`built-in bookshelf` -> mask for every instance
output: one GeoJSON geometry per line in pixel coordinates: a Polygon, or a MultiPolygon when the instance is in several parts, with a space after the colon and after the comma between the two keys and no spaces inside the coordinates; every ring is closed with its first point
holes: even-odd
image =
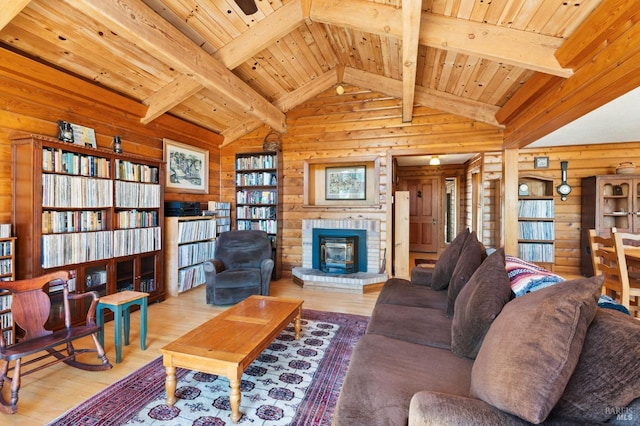
{"type": "Polygon", "coordinates": [[[276,280],[280,278],[282,266],[281,257],[282,223],[281,213],[282,209],[282,192],[280,188],[281,180],[281,156],[279,152],[252,152],[236,154],[236,171],[235,175],[236,193],[235,223],[237,230],[262,230],[268,234],[272,244],[272,257],[274,261],[274,267],[272,279],[276,280]]]}
{"type": "Polygon", "coordinates": [[[538,177],[525,176],[520,178],[518,214],[518,256],[523,259],[540,265],[548,269],[553,269],[555,258],[554,248],[555,234],[555,206],[553,194],[553,181],[549,179],[538,177]]]}
{"type": "Polygon", "coordinates": [[[181,293],[206,283],[203,266],[203,262],[214,258],[217,223],[217,218],[209,216],[184,216],[182,217],[165,217],[166,238],[165,251],[165,273],[167,292],[170,296],[177,296],[181,293]]]}
{"type": "MultiPolygon", "coordinates": [[[[60,269],[68,270],[72,276],[70,287],[76,292],[95,291],[101,296],[128,289],[149,292],[149,301],[164,300],[162,243],[164,222],[163,199],[164,165],[161,161],[135,155],[118,153],[105,149],[69,144],[43,135],[22,135],[12,139],[14,175],[22,178],[13,180],[14,206],[13,217],[15,234],[20,241],[16,251],[20,261],[16,270],[18,279],[29,278],[60,269]]],[[[51,284],[49,290],[53,304],[48,327],[54,329],[62,327],[64,322],[59,285],[51,284]]],[[[72,321],[77,324],[83,321],[89,305],[85,300],[71,301],[72,321]]]]}
{"type": "MultiPolygon", "coordinates": [[[[15,279],[15,273],[14,269],[15,263],[15,237],[0,237],[0,281],[14,281],[15,279]]],[[[0,282],[0,332],[2,332],[7,345],[13,344],[15,340],[15,329],[11,309],[12,295],[7,291],[2,289],[2,283],[0,282]]]]}
{"type": "Polygon", "coordinates": [[[217,232],[217,236],[218,235],[223,232],[231,231],[231,203],[227,202],[209,201],[209,209],[215,212],[217,232]]]}

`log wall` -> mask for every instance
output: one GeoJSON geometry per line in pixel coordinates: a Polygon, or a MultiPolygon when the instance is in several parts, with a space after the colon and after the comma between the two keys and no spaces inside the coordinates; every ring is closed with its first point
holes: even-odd
{"type": "Polygon", "coordinates": [[[4,49],[0,49],[0,223],[10,223],[12,211],[12,157],[10,136],[19,133],[33,133],[56,137],[58,119],[95,129],[97,146],[110,149],[114,134],[122,138],[123,151],[156,159],[163,159],[163,137],[209,150],[209,194],[188,194],[172,192],[165,193],[165,200],[187,200],[200,201],[217,200],[220,196],[219,188],[220,158],[218,146],[223,140],[219,135],[165,114],[147,125],[142,125],[139,120],[146,113],[143,105],[104,89],[93,83],[76,78],[4,49]]]}

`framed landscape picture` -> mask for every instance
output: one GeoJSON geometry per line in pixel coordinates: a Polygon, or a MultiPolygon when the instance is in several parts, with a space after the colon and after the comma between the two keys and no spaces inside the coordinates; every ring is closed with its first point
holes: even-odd
{"type": "Polygon", "coordinates": [[[325,170],[326,177],[325,196],[326,200],[362,200],[366,199],[366,166],[328,167],[325,170]]]}
{"type": "Polygon", "coordinates": [[[179,192],[208,193],[208,181],[209,151],[164,138],[164,160],[166,163],[166,188],[168,191],[179,192]]]}

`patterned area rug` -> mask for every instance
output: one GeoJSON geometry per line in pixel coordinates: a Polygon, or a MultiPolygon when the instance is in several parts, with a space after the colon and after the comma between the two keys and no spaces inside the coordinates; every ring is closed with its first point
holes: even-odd
{"type": "MultiPolygon", "coordinates": [[[[241,411],[244,415],[237,424],[266,425],[330,425],[333,412],[348,365],[353,347],[366,328],[369,317],[308,310],[303,310],[302,333],[300,340],[295,340],[293,326],[288,327],[244,372],[241,382],[241,411]]],[[[53,421],[50,425],[213,425],[230,425],[229,382],[225,377],[178,369],[176,395],[179,401],[171,408],[165,405],[165,371],[160,357],[105,389],[53,421]]]]}

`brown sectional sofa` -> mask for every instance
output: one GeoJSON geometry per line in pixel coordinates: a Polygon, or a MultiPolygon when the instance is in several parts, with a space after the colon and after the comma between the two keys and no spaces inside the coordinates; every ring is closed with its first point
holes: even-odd
{"type": "Polygon", "coordinates": [[[507,425],[539,424],[570,425],[600,424],[608,420],[628,425],[640,423],[640,322],[614,310],[597,307],[602,281],[596,277],[562,282],[514,299],[502,249],[487,257],[475,234],[467,231],[461,233],[440,258],[429,277],[420,286],[407,280],[393,278],[386,282],[377,300],[366,333],[355,347],[334,415],[333,424],[337,426],[376,425],[507,425]],[[481,252],[472,255],[470,249],[481,252]]]}

